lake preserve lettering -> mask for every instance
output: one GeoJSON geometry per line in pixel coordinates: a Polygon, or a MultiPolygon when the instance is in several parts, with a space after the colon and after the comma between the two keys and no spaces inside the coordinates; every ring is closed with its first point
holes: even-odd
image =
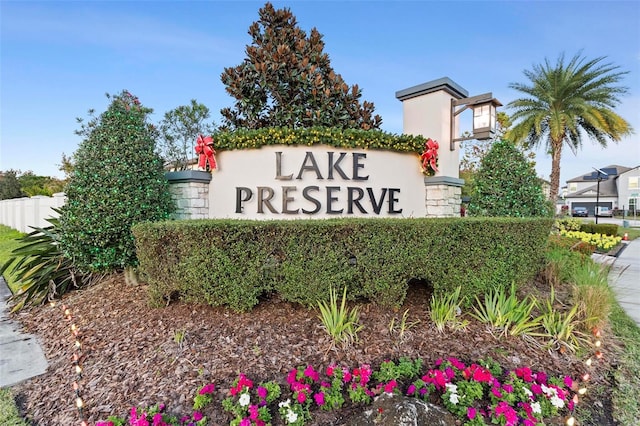
{"type": "Polygon", "coordinates": [[[235,213],[244,213],[246,208],[255,208],[258,214],[269,212],[273,214],[306,214],[311,215],[323,212],[327,214],[374,214],[378,215],[382,212],[390,214],[401,214],[403,209],[398,207],[400,188],[375,188],[355,185],[369,180],[369,176],[365,171],[366,153],[327,152],[320,164],[313,152],[307,152],[300,166],[294,170],[283,170],[283,152],[275,152],[275,180],[285,182],[291,181],[291,185],[282,185],[278,188],[270,186],[244,187],[236,187],[235,203],[235,213]],[[346,182],[341,184],[329,185],[303,185],[302,181],[308,182],[311,178],[317,181],[346,182]],[[347,182],[354,182],[350,186],[347,182]]]}

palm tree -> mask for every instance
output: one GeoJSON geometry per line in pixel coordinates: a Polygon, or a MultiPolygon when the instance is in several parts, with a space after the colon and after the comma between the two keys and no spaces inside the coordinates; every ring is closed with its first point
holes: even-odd
{"type": "Polygon", "coordinates": [[[634,132],[629,123],[612,110],[620,103],[618,96],[627,93],[628,88],[617,85],[627,72],[619,71],[619,67],[608,63],[603,63],[604,56],[589,61],[577,54],[566,65],[563,53],[554,65],[547,60],[542,64],[534,65],[533,70],[525,70],[524,74],[530,80],[530,84],[512,83],[508,86],[529,96],[511,101],[506,107],[513,111],[511,118],[515,124],[506,137],[515,142],[522,142],[529,148],[536,146],[544,140],[552,159],[550,196],[552,201],[557,198],[560,180],[560,161],[564,142],[575,152],[582,146],[583,135],[596,140],[601,146],[606,147],[609,140],[617,142],[624,136],[634,132]]]}

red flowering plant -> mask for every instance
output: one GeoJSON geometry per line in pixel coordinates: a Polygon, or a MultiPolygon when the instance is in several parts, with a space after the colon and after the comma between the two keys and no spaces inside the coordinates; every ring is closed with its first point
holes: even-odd
{"type": "Polygon", "coordinates": [[[543,423],[543,419],[558,415],[560,410],[566,408],[573,410],[573,401],[569,398],[572,379],[566,376],[563,380],[555,378],[550,379],[542,372],[534,372],[527,367],[520,368],[503,376],[501,367],[492,361],[486,362],[487,366],[472,364],[467,366],[456,358],[436,361],[436,368],[430,370],[420,379],[415,381],[407,390],[407,395],[419,397],[425,400],[434,395],[439,396],[448,410],[463,420],[465,425],[476,426],[495,423],[506,426],[524,425],[531,426],[543,423]]]}
{"type": "Polygon", "coordinates": [[[136,407],[132,407],[129,414],[129,419],[127,423],[124,418],[113,416],[108,417],[107,421],[98,421],[95,426],[123,426],[126,424],[132,426],[203,426],[207,424],[207,418],[202,415],[199,411],[194,411],[193,416],[185,416],[179,419],[175,416],[164,413],[165,408],[165,404],[158,404],[144,409],[139,409],[136,407]]]}
{"type": "Polygon", "coordinates": [[[247,378],[244,374],[240,374],[229,391],[231,395],[223,400],[222,405],[224,410],[232,413],[236,417],[230,422],[230,426],[265,426],[271,423],[272,417],[269,407],[269,405],[277,400],[281,394],[281,390],[279,385],[273,381],[261,383],[255,388],[253,381],[247,378]]]}
{"type": "Polygon", "coordinates": [[[429,138],[425,143],[425,147],[423,153],[421,154],[422,168],[423,173],[429,176],[433,176],[438,170],[437,166],[438,160],[438,152],[439,146],[438,142],[429,138]]]}

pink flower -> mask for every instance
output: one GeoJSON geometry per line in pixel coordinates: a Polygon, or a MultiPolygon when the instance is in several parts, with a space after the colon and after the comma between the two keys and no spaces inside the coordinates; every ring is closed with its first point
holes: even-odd
{"type": "Polygon", "coordinates": [[[547,377],[545,373],[543,372],[537,372],[535,376],[538,383],[547,385],[546,384],[547,380],[547,377]]]}
{"type": "Polygon", "coordinates": [[[407,395],[412,395],[414,394],[416,390],[416,386],[413,384],[412,384],[408,387],[407,391],[407,395]]]}
{"type": "Polygon", "coordinates": [[[265,399],[266,398],[268,393],[267,389],[261,386],[260,385],[257,389],[257,393],[258,395],[261,399],[265,399]]]}
{"type": "Polygon", "coordinates": [[[251,426],[251,420],[248,418],[243,418],[239,424],[239,426],[251,426]]]}
{"type": "Polygon", "coordinates": [[[287,379],[287,383],[291,385],[292,383],[296,382],[297,371],[296,369],[292,369],[288,374],[287,379]]]}
{"type": "Polygon", "coordinates": [[[335,366],[333,365],[329,365],[327,368],[326,373],[329,377],[333,376],[335,366]]]}
{"type": "Polygon", "coordinates": [[[255,421],[255,425],[258,426],[266,426],[266,424],[263,420],[257,419],[255,421]]]}
{"type": "Polygon", "coordinates": [[[473,407],[468,407],[467,412],[467,417],[470,419],[468,420],[473,420],[476,416],[476,409],[473,407]]]}
{"type": "Polygon", "coordinates": [[[259,415],[258,408],[256,405],[250,405],[248,409],[250,416],[249,416],[251,420],[255,420],[257,419],[259,415]]]}
{"type": "Polygon", "coordinates": [[[516,375],[521,378],[526,382],[532,382],[533,380],[532,375],[532,371],[527,367],[524,367],[516,369],[516,375]]]}
{"type": "Polygon", "coordinates": [[[155,426],[161,426],[165,424],[163,421],[162,414],[158,413],[156,413],[153,417],[153,421],[152,425],[155,426]]]}
{"type": "Polygon", "coordinates": [[[502,389],[506,391],[508,393],[512,393],[513,391],[513,386],[509,384],[504,384],[502,387],[502,389]]]}
{"type": "Polygon", "coordinates": [[[343,375],[343,381],[346,383],[351,381],[352,379],[352,374],[345,368],[343,375]]]}
{"type": "Polygon", "coordinates": [[[531,385],[531,390],[534,394],[538,395],[542,393],[542,389],[540,385],[534,383],[534,384],[531,385]]]}
{"type": "Polygon", "coordinates": [[[203,414],[202,413],[198,411],[194,411],[193,416],[193,420],[198,421],[202,420],[203,416],[203,414]]]}
{"type": "Polygon", "coordinates": [[[393,393],[394,390],[397,386],[397,382],[393,379],[387,383],[384,387],[384,392],[389,393],[393,393]]]}
{"type": "Polygon", "coordinates": [[[316,401],[317,405],[322,406],[325,404],[325,396],[323,392],[319,392],[314,395],[315,403],[316,401]]]}
{"type": "Polygon", "coordinates": [[[215,384],[211,383],[204,386],[203,387],[199,392],[200,395],[204,395],[213,393],[215,389],[215,384]]]}
{"type": "Polygon", "coordinates": [[[304,371],[304,376],[311,378],[314,381],[319,381],[319,373],[313,369],[314,368],[310,365],[308,365],[306,369],[304,371]]]}
{"type": "Polygon", "coordinates": [[[573,381],[570,376],[565,376],[564,380],[564,384],[567,388],[571,388],[572,384],[573,386],[573,381]]]}
{"type": "Polygon", "coordinates": [[[448,380],[449,381],[450,381],[455,377],[455,373],[453,369],[449,368],[446,368],[445,370],[445,374],[448,380]]]}
{"type": "Polygon", "coordinates": [[[302,404],[303,403],[305,402],[307,397],[305,393],[303,392],[299,392],[296,397],[297,401],[302,404]]]}
{"type": "Polygon", "coordinates": [[[451,357],[447,359],[453,366],[459,370],[464,370],[465,368],[465,367],[464,363],[463,363],[456,358],[452,357],[451,357]]]}
{"type": "Polygon", "coordinates": [[[503,396],[499,389],[500,388],[492,387],[491,390],[492,394],[496,397],[498,398],[502,398],[503,396]]]}

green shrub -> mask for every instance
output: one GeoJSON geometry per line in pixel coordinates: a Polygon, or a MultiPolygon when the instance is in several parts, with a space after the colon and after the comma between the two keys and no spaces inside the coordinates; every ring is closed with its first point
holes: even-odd
{"type": "Polygon", "coordinates": [[[69,183],[65,189],[67,200],[60,217],[61,243],[66,253],[80,269],[88,271],[110,271],[136,265],[134,240],[130,230],[132,224],[144,221],[168,219],[173,207],[172,201],[164,175],[162,161],[155,151],[155,128],[147,121],[151,110],[142,106],[136,97],[125,91],[113,97],[108,109],[98,117],[94,118],[77,133],[85,137],[74,157],[76,161],[69,183]]]}
{"type": "Polygon", "coordinates": [[[18,246],[12,251],[8,260],[0,266],[0,275],[7,271],[15,281],[18,288],[17,292],[11,297],[11,302],[17,302],[12,311],[19,310],[26,306],[42,304],[55,297],[59,297],[89,279],[78,272],[69,258],[65,256],[59,245],[60,236],[57,219],[50,218],[51,226],[43,228],[36,228],[30,233],[18,239],[18,246]]]}
{"type": "Polygon", "coordinates": [[[238,310],[247,310],[257,304],[260,296],[275,292],[284,300],[315,306],[318,300],[327,300],[329,287],[346,288],[350,300],[364,298],[385,306],[400,306],[403,302],[410,278],[421,278],[431,283],[437,296],[461,287],[461,299],[485,293],[488,289],[523,283],[534,276],[543,266],[545,245],[552,223],[551,219],[468,218],[424,219],[353,219],[282,221],[217,220],[175,221],[136,224],[133,228],[141,271],[150,285],[150,296],[156,305],[174,297],[189,301],[229,306],[238,310]]]}
{"type": "Polygon", "coordinates": [[[588,233],[593,234],[600,234],[612,236],[618,236],[618,225],[605,223],[601,224],[589,223],[583,223],[580,227],[579,231],[588,233]]]}
{"type": "Polygon", "coordinates": [[[554,229],[559,231],[563,230],[568,231],[579,231],[583,223],[580,219],[576,218],[569,217],[567,218],[557,219],[554,224],[554,229]]]}
{"type": "Polygon", "coordinates": [[[533,163],[525,158],[522,152],[511,142],[503,140],[494,142],[488,153],[483,157],[480,167],[473,181],[473,190],[474,196],[469,206],[469,213],[474,216],[536,217],[552,217],[552,212],[542,190],[541,180],[537,178],[533,163]]]}

